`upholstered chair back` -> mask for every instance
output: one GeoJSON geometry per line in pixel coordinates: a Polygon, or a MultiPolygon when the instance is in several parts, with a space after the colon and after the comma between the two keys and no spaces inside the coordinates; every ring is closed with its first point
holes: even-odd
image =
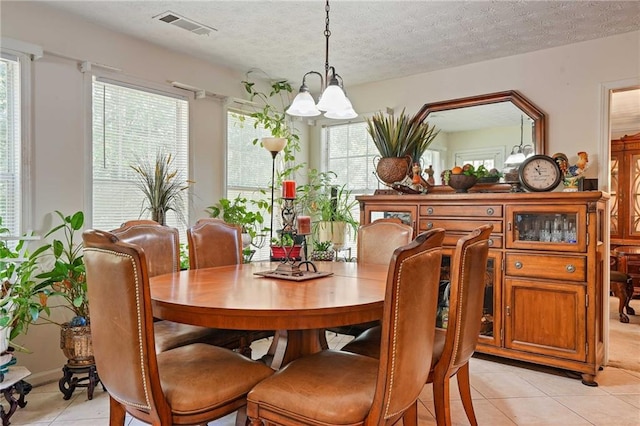
{"type": "Polygon", "coordinates": [[[435,229],[421,234],[411,243],[395,250],[389,266],[382,323],[379,370],[373,408],[368,420],[379,418],[379,422],[369,422],[366,424],[384,424],[383,419],[389,419],[403,412],[414,403],[428,377],[433,349],[438,289],[444,230],[435,229]]]}
{"type": "Polygon", "coordinates": [[[150,220],[134,220],[125,222],[121,227],[110,231],[122,241],[139,246],[144,250],[146,257],[149,262],[147,266],[149,277],[180,271],[180,255],[179,234],[177,229],[170,227],[161,225],[157,222],[150,220]]]}
{"type": "Polygon", "coordinates": [[[493,229],[492,225],[483,225],[458,241],[452,260],[451,282],[459,285],[451,285],[448,327],[455,327],[454,330],[447,330],[443,356],[450,355],[451,368],[456,369],[467,363],[475,350],[480,330],[483,311],[486,269],[488,254],[488,239],[493,229]]]}
{"type": "Polygon", "coordinates": [[[198,220],[195,224],[187,230],[190,269],[194,269],[240,264],[243,262],[241,226],[229,224],[219,219],[208,218],[198,220]]]}
{"type": "Polygon", "coordinates": [[[96,365],[103,383],[112,398],[123,404],[137,407],[142,410],[156,411],[156,404],[166,405],[160,386],[154,342],[153,321],[151,313],[147,266],[144,252],[139,247],[119,241],[115,235],[105,231],[91,231],[84,232],[84,261],[86,270],[91,313],[92,341],[96,365]]]}
{"type": "Polygon", "coordinates": [[[357,259],[359,263],[381,264],[387,266],[395,249],[409,243],[413,237],[413,228],[403,223],[398,218],[390,218],[388,219],[380,219],[365,225],[359,226],[357,237],[357,259]]]}

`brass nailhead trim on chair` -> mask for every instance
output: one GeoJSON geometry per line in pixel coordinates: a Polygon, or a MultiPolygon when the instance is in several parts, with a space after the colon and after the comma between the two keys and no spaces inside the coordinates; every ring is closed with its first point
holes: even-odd
{"type": "Polygon", "coordinates": [[[126,258],[131,262],[135,278],[136,300],[136,305],[138,332],[139,345],[140,365],[143,375],[141,378],[146,402],[146,406],[135,403],[122,400],[119,398],[112,396],[114,399],[123,404],[145,410],[151,410],[150,400],[146,381],[144,378],[145,367],[144,363],[142,341],[141,312],[139,288],[139,278],[133,257],[129,255],[109,250],[89,248],[84,251],[94,251],[126,258]]]}

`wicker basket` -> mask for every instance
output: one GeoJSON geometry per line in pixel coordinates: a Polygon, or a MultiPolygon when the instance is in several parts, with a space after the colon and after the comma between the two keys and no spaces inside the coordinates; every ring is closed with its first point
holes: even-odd
{"type": "Polygon", "coordinates": [[[388,184],[391,184],[402,181],[408,174],[410,161],[410,157],[384,157],[380,158],[376,166],[376,173],[379,179],[388,184]]]}
{"type": "Polygon", "coordinates": [[[85,366],[95,364],[92,346],[91,331],[90,326],[77,326],[73,327],[66,323],[61,326],[60,342],[60,346],[68,360],[68,364],[72,366],[85,366]]]}

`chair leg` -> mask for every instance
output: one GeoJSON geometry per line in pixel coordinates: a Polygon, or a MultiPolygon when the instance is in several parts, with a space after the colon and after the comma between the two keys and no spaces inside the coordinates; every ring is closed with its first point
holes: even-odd
{"type": "Polygon", "coordinates": [[[619,298],[619,310],[618,308],[620,322],[625,323],[629,322],[628,316],[624,314],[624,309],[627,302],[627,298],[626,283],[622,283],[617,281],[611,282],[610,287],[615,297],[619,298]]]}
{"type": "Polygon", "coordinates": [[[404,412],[402,419],[404,421],[402,422],[403,426],[418,426],[417,400],[404,412]]]}
{"type": "Polygon", "coordinates": [[[126,412],[123,406],[118,402],[110,396],[109,397],[110,405],[110,409],[109,413],[110,417],[110,422],[108,423],[112,426],[123,426],[125,421],[126,412]]]}
{"type": "Polygon", "coordinates": [[[460,394],[464,409],[471,426],[476,426],[478,425],[474,410],[472,401],[470,387],[469,364],[468,362],[458,369],[457,376],[457,380],[460,394]]]}
{"type": "Polygon", "coordinates": [[[627,281],[626,286],[627,298],[625,306],[626,306],[626,313],[629,315],[636,315],[635,311],[629,304],[633,296],[634,289],[633,282],[631,278],[630,277],[627,281]]]}
{"type": "Polygon", "coordinates": [[[444,376],[440,371],[434,371],[433,390],[434,402],[437,426],[451,426],[450,403],[449,399],[450,391],[450,378],[445,372],[444,376]]]}

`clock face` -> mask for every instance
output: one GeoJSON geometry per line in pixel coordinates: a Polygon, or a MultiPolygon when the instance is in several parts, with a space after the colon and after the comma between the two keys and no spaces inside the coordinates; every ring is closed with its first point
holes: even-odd
{"type": "Polygon", "coordinates": [[[530,191],[540,192],[545,191],[550,191],[556,188],[560,182],[562,177],[560,170],[557,164],[552,158],[545,155],[535,155],[525,160],[521,165],[519,169],[519,174],[520,180],[523,186],[530,191]]]}

